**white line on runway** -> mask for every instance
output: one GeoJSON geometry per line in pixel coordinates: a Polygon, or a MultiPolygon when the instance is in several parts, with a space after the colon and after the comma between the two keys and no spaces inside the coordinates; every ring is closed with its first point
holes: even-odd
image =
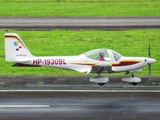
{"type": "Polygon", "coordinates": [[[105,92],[103,93],[107,92],[105,93],[114,92],[160,92],[160,90],[0,90],[0,92],[105,92]]]}
{"type": "Polygon", "coordinates": [[[51,106],[47,105],[0,105],[0,108],[49,108],[51,106]]]}

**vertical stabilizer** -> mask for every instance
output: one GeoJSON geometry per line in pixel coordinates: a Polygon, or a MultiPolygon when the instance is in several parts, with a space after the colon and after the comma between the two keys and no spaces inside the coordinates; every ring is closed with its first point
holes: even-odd
{"type": "Polygon", "coordinates": [[[18,34],[14,33],[6,33],[5,36],[5,60],[8,61],[13,62],[20,61],[18,62],[22,61],[21,62],[29,60],[29,58],[33,57],[33,56],[28,49],[24,43],[21,39],[18,34]]]}

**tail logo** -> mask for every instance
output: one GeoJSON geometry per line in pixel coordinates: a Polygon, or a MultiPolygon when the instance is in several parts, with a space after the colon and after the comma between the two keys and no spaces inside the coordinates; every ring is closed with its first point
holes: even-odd
{"type": "Polygon", "coordinates": [[[18,50],[22,48],[21,44],[20,46],[18,41],[15,41],[14,44],[16,47],[16,51],[20,51],[18,50]]]}
{"type": "Polygon", "coordinates": [[[18,43],[20,42],[16,41],[14,43],[15,46],[18,46],[18,43]]]}

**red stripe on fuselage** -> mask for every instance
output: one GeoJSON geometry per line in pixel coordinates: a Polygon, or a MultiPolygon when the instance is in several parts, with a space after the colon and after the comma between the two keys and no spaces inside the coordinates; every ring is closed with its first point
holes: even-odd
{"type": "Polygon", "coordinates": [[[76,64],[81,65],[85,65],[90,66],[94,66],[96,64],[84,64],[80,63],[82,64],[78,63],[76,64]]]}
{"type": "Polygon", "coordinates": [[[136,64],[142,61],[119,61],[121,62],[113,63],[112,62],[112,66],[127,66],[136,64]]]}

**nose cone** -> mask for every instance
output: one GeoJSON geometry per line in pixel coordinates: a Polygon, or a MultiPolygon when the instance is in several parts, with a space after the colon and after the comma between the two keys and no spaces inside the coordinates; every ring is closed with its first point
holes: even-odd
{"type": "Polygon", "coordinates": [[[148,60],[148,64],[152,64],[156,62],[156,60],[152,58],[148,58],[147,62],[148,60]]]}

